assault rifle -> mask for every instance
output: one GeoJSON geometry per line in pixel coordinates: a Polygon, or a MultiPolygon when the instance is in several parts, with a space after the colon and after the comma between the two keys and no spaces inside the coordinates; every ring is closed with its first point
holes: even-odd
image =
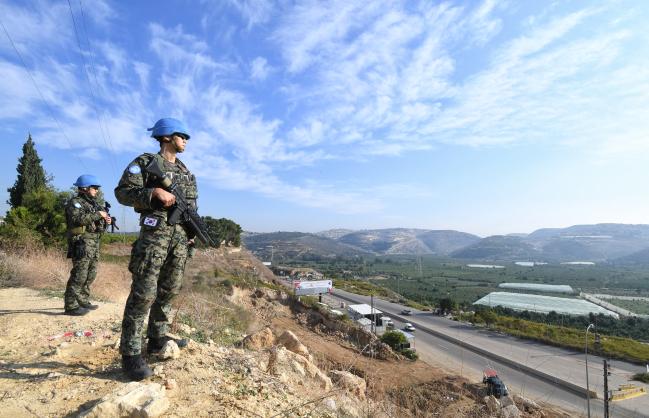
{"type": "Polygon", "coordinates": [[[175,196],[175,204],[168,209],[167,222],[169,225],[182,224],[186,229],[190,238],[196,237],[204,244],[209,246],[216,247],[216,243],[211,238],[208,232],[208,228],[196,211],[186,200],[184,192],[180,186],[178,185],[163,172],[157,159],[155,157],[145,168],[145,172],[155,177],[163,189],[175,196]]]}
{"type": "Polygon", "coordinates": [[[109,202],[105,202],[104,210],[110,218],[111,219],[111,223],[110,225],[111,229],[111,233],[115,233],[115,229],[119,230],[119,228],[116,223],[116,217],[111,216],[110,214],[110,210],[111,206],[109,202]]]}

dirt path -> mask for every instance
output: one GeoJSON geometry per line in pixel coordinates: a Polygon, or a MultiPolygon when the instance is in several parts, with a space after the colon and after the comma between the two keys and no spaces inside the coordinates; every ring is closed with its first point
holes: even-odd
{"type": "Polygon", "coordinates": [[[71,405],[80,405],[107,392],[112,382],[122,380],[117,365],[117,352],[114,348],[119,336],[122,306],[114,303],[100,303],[100,308],[83,317],[72,317],[63,315],[63,304],[60,298],[48,297],[41,292],[29,289],[0,289],[0,402],[3,416],[62,416],[70,410],[71,405]],[[63,337],[62,333],[88,330],[92,335],[78,337],[73,336],[63,337]]]}

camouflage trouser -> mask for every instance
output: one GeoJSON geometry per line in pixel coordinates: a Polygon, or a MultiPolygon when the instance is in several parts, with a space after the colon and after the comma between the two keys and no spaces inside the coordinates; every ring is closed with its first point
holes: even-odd
{"type": "Polygon", "coordinates": [[[72,258],[73,265],[67,285],[64,297],[65,310],[72,310],[77,308],[82,304],[86,304],[90,303],[90,287],[96,277],[99,254],[100,238],[100,234],[88,233],[81,236],[74,238],[74,242],[82,241],[84,249],[83,254],[75,254],[72,258]]]}
{"type": "Polygon", "coordinates": [[[147,314],[149,314],[147,333],[148,338],[158,338],[163,336],[167,333],[170,322],[171,302],[180,290],[185,266],[188,255],[187,235],[183,228],[179,225],[170,226],[161,220],[161,225],[156,228],[142,226],[139,238],[134,244],[129,265],[129,269],[133,275],[132,287],[126,303],[122,325],[122,330],[120,351],[122,355],[136,355],[141,353],[142,331],[147,314]]]}

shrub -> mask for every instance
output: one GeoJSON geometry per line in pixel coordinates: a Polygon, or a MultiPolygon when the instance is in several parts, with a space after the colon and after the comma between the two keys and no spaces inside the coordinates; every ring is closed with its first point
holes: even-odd
{"type": "Polygon", "coordinates": [[[403,355],[407,358],[411,360],[417,360],[419,356],[418,355],[413,349],[408,348],[401,351],[402,356],[403,355]]]}
{"type": "Polygon", "coordinates": [[[649,373],[636,373],[632,378],[632,380],[640,381],[645,383],[649,383],[649,373]]]}
{"type": "Polygon", "coordinates": [[[40,188],[24,195],[22,199],[22,206],[14,207],[7,213],[4,224],[0,230],[0,234],[5,239],[19,246],[25,242],[29,243],[36,238],[46,245],[62,245],[66,238],[65,205],[70,196],[70,192],[60,192],[47,188],[40,188]]]}
{"type": "Polygon", "coordinates": [[[400,351],[403,345],[408,343],[407,339],[404,334],[398,331],[386,331],[381,337],[381,341],[389,346],[396,351],[400,351]]]}

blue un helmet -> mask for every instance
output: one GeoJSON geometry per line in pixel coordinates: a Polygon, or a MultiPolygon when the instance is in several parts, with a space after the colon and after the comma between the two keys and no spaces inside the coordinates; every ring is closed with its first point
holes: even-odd
{"type": "Polygon", "coordinates": [[[169,136],[173,134],[178,134],[183,135],[186,139],[190,138],[187,127],[184,123],[177,119],[171,118],[163,118],[158,120],[152,128],[148,128],[148,131],[152,131],[151,136],[155,138],[163,136],[169,136]]]}
{"type": "Polygon", "coordinates": [[[75,183],[73,185],[78,187],[85,188],[92,186],[100,187],[101,186],[101,182],[97,176],[89,174],[86,174],[79,176],[75,183]]]}

